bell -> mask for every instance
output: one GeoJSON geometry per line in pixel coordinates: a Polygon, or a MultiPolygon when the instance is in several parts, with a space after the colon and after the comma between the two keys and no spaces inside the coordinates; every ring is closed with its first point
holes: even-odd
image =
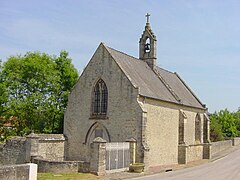
{"type": "Polygon", "coordinates": [[[150,44],[148,43],[146,43],[144,47],[145,51],[149,51],[150,49],[150,44]]]}

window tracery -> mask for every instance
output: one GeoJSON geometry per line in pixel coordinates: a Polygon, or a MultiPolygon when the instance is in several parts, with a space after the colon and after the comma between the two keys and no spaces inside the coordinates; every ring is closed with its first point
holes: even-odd
{"type": "Polygon", "coordinates": [[[94,88],[93,94],[92,107],[92,115],[105,115],[107,114],[108,98],[108,92],[107,87],[105,83],[101,78],[96,84],[94,88]]]}

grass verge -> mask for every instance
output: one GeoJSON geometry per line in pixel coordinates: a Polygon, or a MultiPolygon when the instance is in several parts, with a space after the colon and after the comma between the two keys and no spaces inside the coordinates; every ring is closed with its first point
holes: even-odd
{"type": "Polygon", "coordinates": [[[92,174],[86,173],[79,173],[63,174],[46,173],[38,173],[37,176],[37,180],[81,180],[79,179],[84,180],[95,180],[100,179],[99,177],[92,174]]]}

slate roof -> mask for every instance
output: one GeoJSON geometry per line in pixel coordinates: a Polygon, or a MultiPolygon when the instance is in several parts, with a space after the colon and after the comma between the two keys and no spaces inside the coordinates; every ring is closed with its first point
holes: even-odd
{"type": "Polygon", "coordinates": [[[158,67],[157,66],[154,72],[144,61],[128,55],[124,53],[111,48],[105,46],[108,51],[116,62],[120,67],[134,86],[139,88],[139,94],[143,96],[161,100],[178,104],[181,104],[192,107],[201,108],[201,109],[205,108],[204,106],[180,77],[177,73],[173,73],[158,67]]]}

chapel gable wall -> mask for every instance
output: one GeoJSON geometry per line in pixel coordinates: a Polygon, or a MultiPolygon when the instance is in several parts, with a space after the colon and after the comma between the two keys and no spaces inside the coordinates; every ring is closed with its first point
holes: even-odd
{"type": "Polygon", "coordinates": [[[115,61],[105,48],[103,44],[101,44],[95,53],[69,96],[68,106],[65,113],[64,128],[64,133],[67,137],[66,150],[66,156],[68,160],[81,160],[88,161],[90,154],[89,148],[91,143],[88,138],[91,134],[92,130],[89,131],[90,128],[100,125],[105,128],[109,137],[110,142],[124,142],[129,138],[134,138],[138,141],[140,141],[140,133],[141,109],[137,101],[138,89],[134,87],[115,61]],[[91,113],[92,91],[95,84],[100,78],[105,82],[108,89],[108,106],[106,118],[92,118],[91,113]]]}

